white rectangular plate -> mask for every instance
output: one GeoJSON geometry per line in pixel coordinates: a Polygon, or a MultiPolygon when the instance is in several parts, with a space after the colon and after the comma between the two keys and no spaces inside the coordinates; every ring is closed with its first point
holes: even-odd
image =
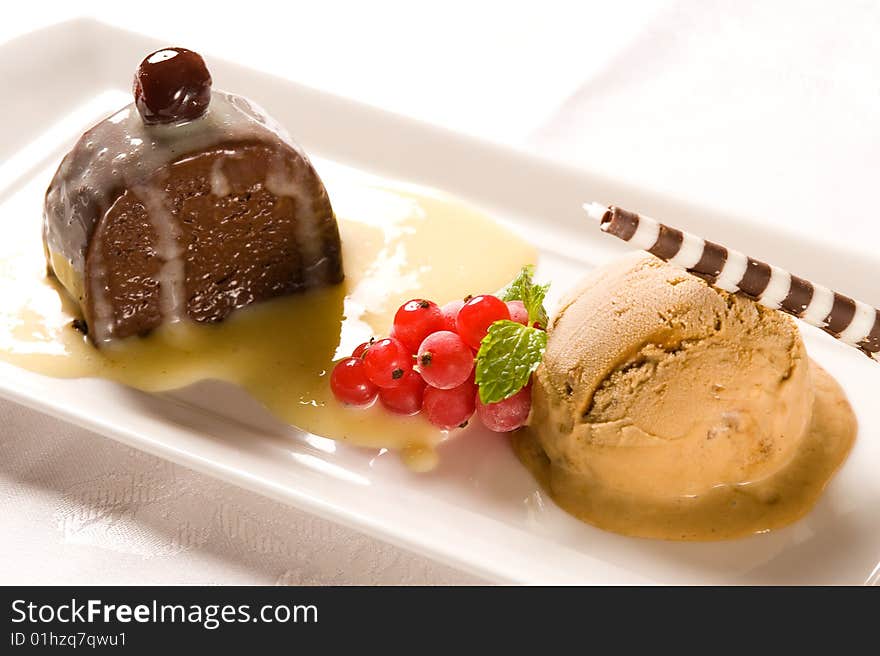
{"type": "MultiPolygon", "coordinates": [[[[100,380],[57,380],[0,365],[0,395],[145,450],[292,504],[495,581],[543,583],[876,583],[880,558],[880,403],[880,366],[810,327],[804,329],[811,355],[844,384],[862,427],[853,453],[809,517],[774,533],[730,542],[688,544],[623,538],[582,524],[554,507],[516,460],[503,437],[476,432],[443,445],[439,470],[423,476],[409,472],[391,455],[342,446],[279,424],[239,389],[209,382],[172,394],[148,395],[100,380]]],[[[719,216],[683,203],[347,101],[209,57],[216,85],[250,96],[277,117],[315,157],[317,167],[330,160],[371,172],[438,188],[482,207],[532,240],[540,250],[540,277],[554,280],[556,295],[574,278],[625,249],[587,224],[579,204],[592,199],[628,206],[764,258],[870,302],[880,305],[879,261],[832,249],[747,219],[719,216]]],[[[73,21],[0,46],[0,71],[4,100],[0,107],[0,221],[38,221],[48,173],[83,128],[124,101],[134,64],[147,52],[163,44],[90,21],[73,21]],[[21,217],[23,192],[32,211],[21,217]]]]}

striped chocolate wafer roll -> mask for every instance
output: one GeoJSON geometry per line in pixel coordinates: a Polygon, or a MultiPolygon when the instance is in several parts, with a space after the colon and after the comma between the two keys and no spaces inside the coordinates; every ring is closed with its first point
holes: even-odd
{"type": "Polygon", "coordinates": [[[589,216],[598,221],[603,231],[705,279],[712,285],[732,293],[741,293],[770,309],[781,310],[821,329],[848,344],[860,349],[880,363],[880,310],[871,306],[791,274],[784,270],[696,236],[662,224],[652,218],[612,206],[591,203],[583,206],[589,216]]]}

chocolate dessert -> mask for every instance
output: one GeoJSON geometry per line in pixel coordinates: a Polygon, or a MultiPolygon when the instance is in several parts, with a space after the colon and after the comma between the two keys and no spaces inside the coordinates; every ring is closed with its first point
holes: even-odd
{"type": "Polygon", "coordinates": [[[327,192],[309,160],[280,127],[251,102],[242,97],[211,89],[212,80],[200,55],[179,47],[151,53],[140,65],[134,81],[135,101],[87,131],[63,160],[46,193],[43,232],[49,270],[79,304],[91,339],[97,346],[128,336],[146,334],[163,323],[185,320],[207,323],[222,321],[235,310],[256,302],[343,280],[339,232],[327,192]]]}

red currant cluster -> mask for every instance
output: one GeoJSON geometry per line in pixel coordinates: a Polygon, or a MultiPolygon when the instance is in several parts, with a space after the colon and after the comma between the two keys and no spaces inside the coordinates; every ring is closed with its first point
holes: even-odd
{"type": "Polygon", "coordinates": [[[416,299],[404,303],[396,313],[390,337],[359,345],[350,356],[337,363],[330,377],[331,389],[338,400],[348,405],[365,406],[372,404],[378,395],[381,404],[391,412],[406,415],[422,412],[433,425],[445,430],[465,426],[475,412],[486,427],[497,432],[511,431],[525,424],[531,407],[530,385],[499,403],[484,404],[480,401],[474,378],[475,354],[492,323],[501,320],[511,320],[527,326],[528,314],[522,300],[505,302],[492,295],[481,295],[462,300],[451,301],[442,307],[431,301],[416,299]]]}

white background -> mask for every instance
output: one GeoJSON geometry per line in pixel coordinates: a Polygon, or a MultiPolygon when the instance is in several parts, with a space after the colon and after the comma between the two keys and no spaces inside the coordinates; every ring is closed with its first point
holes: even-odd
{"type": "MultiPolygon", "coordinates": [[[[696,1],[480,3],[476,2],[242,2],[129,2],[20,3],[0,21],[0,43],[44,25],[84,14],[200,51],[268,71],[299,82],[496,141],[515,145],[757,221],[772,222],[874,255],[880,233],[873,203],[880,182],[880,5],[873,2],[734,2],[696,1]]],[[[470,577],[280,505],[0,401],[0,497],[5,538],[0,544],[0,583],[445,583],[474,581],[470,577]]]]}

